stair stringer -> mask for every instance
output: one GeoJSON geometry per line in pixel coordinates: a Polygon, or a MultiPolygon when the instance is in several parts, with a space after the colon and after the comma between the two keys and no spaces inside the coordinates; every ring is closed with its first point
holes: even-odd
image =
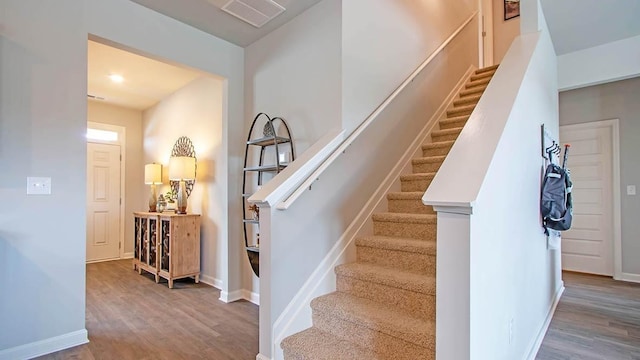
{"type": "Polygon", "coordinates": [[[422,152],[421,145],[431,142],[430,132],[438,128],[439,121],[446,117],[447,110],[451,108],[459,93],[464,87],[472,73],[478,68],[470,66],[433,115],[418,134],[397,163],[360,211],[353,221],[304,284],[274,323],[272,349],[273,359],[283,359],[283,352],[279,345],[283,339],[312,326],[312,311],[310,305],[312,299],[336,291],[336,277],[333,269],[339,265],[355,260],[355,238],[371,234],[373,226],[372,215],[378,212],[385,212],[387,208],[386,194],[392,191],[400,191],[400,175],[411,173],[411,160],[422,152]]]}

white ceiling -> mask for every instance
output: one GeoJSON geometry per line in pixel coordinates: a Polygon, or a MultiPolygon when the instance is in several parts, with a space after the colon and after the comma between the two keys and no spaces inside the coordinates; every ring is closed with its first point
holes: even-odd
{"type": "Polygon", "coordinates": [[[636,0],[541,0],[543,10],[557,54],[560,55],[600,45],[610,42],[640,35],[640,1],[636,0]]]}
{"type": "Polygon", "coordinates": [[[274,0],[285,8],[284,12],[260,28],[255,27],[221,10],[221,8],[230,0],[130,0],[146,7],[185,23],[220,38],[240,46],[244,47],[254,42],[279,27],[321,0],[274,0]]]}
{"type": "Polygon", "coordinates": [[[171,65],[89,40],[88,45],[88,94],[104,98],[102,101],[112,104],[140,110],[145,110],[197,78],[206,75],[200,72],[171,65]],[[117,74],[124,77],[124,81],[120,83],[115,83],[108,77],[112,74],[117,74]]]}

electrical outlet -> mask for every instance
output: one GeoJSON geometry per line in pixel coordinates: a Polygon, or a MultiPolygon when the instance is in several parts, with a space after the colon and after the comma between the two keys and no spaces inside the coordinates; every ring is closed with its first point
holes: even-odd
{"type": "Polygon", "coordinates": [[[27,177],[27,195],[51,195],[51,177],[27,177]]]}
{"type": "Polygon", "coordinates": [[[634,185],[628,185],[627,188],[627,195],[636,195],[636,186],[634,185]]]}

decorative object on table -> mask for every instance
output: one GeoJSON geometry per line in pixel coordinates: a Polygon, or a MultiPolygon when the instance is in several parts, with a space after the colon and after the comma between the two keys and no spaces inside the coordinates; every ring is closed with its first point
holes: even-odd
{"type": "Polygon", "coordinates": [[[161,213],[165,210],[167,206],[167,202],[165,199],[163,194],[160,194],[157,201],[157,212],[161,213]]]}
{"type": "Polygon", "coordinates": [[[259,277],[259,257],[260,253],[259,238],[259,209],[255,204],[251,204],[246,201],[252,194],[259,190],[265,181],[285,169],[295,158],[294,146],[291,133],[284,119],[277,117],[272,118],[264,113],[259,113],[254,119],[250,128],[246,144],[243,174],[243,199],[242,204],[244,235],[244,244],[250,264],[255,275],[259,277]]]}
{"type": "Polygon", "coordinates": [[[176,207],[176,201],[175,203],[176,195],[172,190],[166,192],[165,197],[166,203],[167,201],[166,210],[168,210],[175,211],[176,207]]]}
{"type": "Polygon", "coordinates": [[[194,148],[190,139],[184,136],[178,139],[174,145],[169,163],[169,177],[172,189],[177,195],[176,213],[181,214],[186,214],[187,200],[191,193],[195,182],[197,165],[194,148]]]}
{"type": "Polygon", "coordinates": [[[520,0],[504,0],[504,20],[507,20],[520,16],[520,0]]]}
{"type": "Polygon", "coordinates": [[[145,177],[145,184],[151,185],[151,193],[149,199],[149,212],[155,212],[156,210],[157,202],[156,185],[162,184],[162,164],[151,163],[153,164],[146,164],[144,173],[145,177]]]}

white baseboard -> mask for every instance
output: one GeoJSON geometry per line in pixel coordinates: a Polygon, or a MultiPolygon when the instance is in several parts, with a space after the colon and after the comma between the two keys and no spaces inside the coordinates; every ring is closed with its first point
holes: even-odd
{"type": "Polygon", "coordinates": [[[89,343],[87,330],[84,329],[54,337],[7,349],[0,351],[0,360],[15,360],[30,359],[83,344],[89,343]]]}
{"type": "Polygon", "coordinates": [[[303,330],[311,326],[311,310],[309,305],[312,299],[336,290],[335,278],[333,269],[337,266],[346,262],[349,255],[348,250],[365,225],[370,220],[371,216],[386,198],[386,194],[396,182],[417,151],[426,140],[431,132],[445,114],[447,110],[476,67],[471,66],[466,72],[433,115],[428,121],[397,163],[371,197],[340,238],[319,265],[310,276],[282,313],[275,321],[273,326],[274,342],[271,346],[274,359],[283,359],[282,350],[279,345],[282,340],[288,336],[303,330]]]}
{"type": "Polygon", "coordinates": [[[222,280],[214,278],[214,277],[207,275],[201,274],[200,277],[200,281],[217,289],[222,290],[223,286],[223,284],[222,280]]]}
{"type": "Polygon", "coordinates": [[[630,282],[640,283],[640,274],[626,273],[621,273],[619,278],[616,278],[616,280],[618,280],[630,282]]]}
{"type": "Polygon", "coordinates": [[[256,360],[271,360],[270,358],[261,354],[257,354],[256,356],[256,360]]]}
{"type": "Polygon", "coordinates": [[[260,304],[260,296],[258,293],[249,291],[250,290],[242,290],[243,294],[243,298],[248,301],[254,304],[259,306],[260,304]]]}
{"type": "Polygon", "coordinates": [[[546,334],[554,314],[557,306],[565,289],[564,284],[562,282],[556,293],[546,318],[534,341],[526,358],[528,360],[535,360],[535,359],[546,334]]]}
{"type": "Polygon", "coordinates": [[[125,252],[127,253],[123,253],[122,258],[123,259],[133,259],[134,255],[134,253],[132,252],[125,252]]]}

